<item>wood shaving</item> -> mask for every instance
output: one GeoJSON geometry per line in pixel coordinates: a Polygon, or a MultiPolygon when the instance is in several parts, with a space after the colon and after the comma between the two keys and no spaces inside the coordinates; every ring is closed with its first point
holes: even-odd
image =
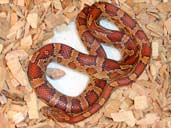
{"type": "Polygon", "coordinates": [[[152,55],[154,59],[158,59],[157,58],[159,55],[159,41],[153,41],[152,44],[152,55]]]}
{"type": "Polygon", "coordinates": [[[137,121],[137,124],[141,125],[145,125],[143,124],[148,125],[153,124],[159,120],[159,116],[155,113],[150,113],[146,114],[145,118],[142,119],[137,121]]]}
{"type": "Polygon", "coordinates": [[[136,121],[136,120],[132,112],[133,111],[121,111],[117,113],[111,113],[111,116],[113,120],[118,122],[122,122],[122,121],[126,123],[130,126],[133,127],[135,125],[136,121]]]}
{"type": "Polygon", "coordinates": [[[147,97],[145,96],[136,96],[134,99],[134,105],[135,109],[138,109],[143,110],[147,108],[148,108],[148,106],[147,97]]]}
{"type": "Polygon", "coordinates": [[[133,0],[134,3],[142,3],[147,2],[147,0],[133,0]]]}
{"type": "Polygon", "coordinates": [[[5,19],[7,18],[1,18],[0,16],[0,27],[1,29],[0,34],[0,38],[6,38],[6,36],[8,33],[10,26],[9,22],[5,19]]]}
{"type": "Polygon", "coordinates": [[[162,26],[155,22],[151,22],[153,23],[149,23],[147,26],[148,29],[152,32],[153,32],[153,35],[157,37],[158,37],[162,36],[163,32],[162,26]]]}
{"type": "Polygon", "coordinates": [[[36,13],[32,13],[28,14],[27,18],[27,22],[31,25],[32,28],[37,28],[38,22],[38,14],[36,13]]]}
{"type": "Polygon", "coordinates": [[[0,3],[1,4],[5,4],[9,3],[9,0],[1,0],[0,3]]]}
{"type": "Polygon", "coordinates": [[[7,63],[8,67],[16,80],[23,86],[26,86],[30,91],[30,84],[29,84],[27,76],[22,67],[20,61],[19,63],[19,58],[17,57],[24,58],[25,58],[26,54],[21,54],[26,52],[24,52],[20,50],[21,51],[14,51],[10,53],[7,54],[5,58],[6,58],[7,63]],[[14,53],[16,54],[13,54],[14,53]]]}
{"type": "Polygon", "coordinates": [[[50,123],[46,122],[42,122],[44,123],[40,123],[29,127],[27,128],[54,128],[52,127],[51,127],[50,123]]]}
{"type": "Polygon", "coordinates": [[[9,128],[9,123],[7,118],[1,110],[0,113],[0,125],[1,123],[0,128],[9,128]]]}
{"type": "Polygon", "coordinates": [[[0,95],[0,105],[3,105],[7,103],[7,99],[4,95],[0,95]]]}
{"type": "Polygon", "coordinates": [[[60,0],[55,0],[57,1],[53,1],[53,5],[54,5],[56,9],[62,10],[62,5],[60,0]]]}
{"type": "Polygon", "coordinates": [[[29,35],[27,36],[23,38],[22,38],[20,43],[22,48],[25,49],[29,49],[32,44],[32,39],[31,35],[29,35]]]}
{"type": "Polygon", "coordinates": [[[22,0],[17,0],[17,5],[20,6],[24,6],[24,1],[22,0]]]}
{"type": "Polygon", "coordinates": [[[110,103],[105,106],[105,110],[106,112],[104,114],[105,116],[111,118],[111,113],[117,112],[119,109],[121,103],[122,102],[118,100],[114,100],[110,102],[108,102],[110,103]]]}
{"type": "Polygon", "coordinates": [[[7,111],[7,115],[10,120],[11,120],[16,124],[21,122],[24,121],[27,115],[26,114],[26,106],[17,105],[13,105],[13,104],[9,106],[9,111],[7,111]]]}
{"type": "Polygon", "coordinates": [[[5,84],[6,76],[6,71],[4,67],[5,66],[0,66],[0,92],[2,90],[5,84]]]}
{"type": "Polygon", "coordinates": [[[6,55],[5,59],[8,60],[6,61],[13,59],[13,58],[17,58],[21,60],[24,60],[28,58],[28,53],[23,50],[15,50],[10,52],[6,55]]]}
{"type": "Polygon", "coordinates": [[[133,105],[133,100],[129,99],[131,98],[126,98],[126,100],[125,98],[123,102],[122,100],[122,104],[120,106],[121,109],[126,109],[133,105]]]}
{"type": "Polygon", "coordinates": [[[22,114],[24,113],[19,112],[15,114],[15,116],[14,114],[12,119],[15,123],[15,124],[19,123],[25,120],[26,116],[27,115],[22,114]]]}
{"type": "Polygon", "coordinates": [[[28,108],[29,108],[28,112],[30,120],[31,119],[38,119],[39,117],[39,113],[37,99],[36,95],[34,92],[30,94],[30,96],[25,98],[25,99],[27,103],[28,108]]]}
{"type": "Polygon", "coordinates": [[[171,26],[171,18],[169,18],[169,19],[165,21],[165,25],[169,34],[171,34],[171,28],[170,30],[171,26]]]}
{"type": "MultiPolygon", "coordinates": [[[[0,128],[47,128],[85,128],[111,128],[150,127],[171,128],[171,82],[170,78],[171,66],[171,18],[171,2],[168,0],[101,0],[31,0],[16,0],[12,1],[8,0],[0,0],[0,80],[0,128]],[[70,124],[55,122],[41,115],[39,109],[46,105],[37,98],[30,85],[27,76],[27,69],[29,60],[35,51],[42,46],[50,42],[55,30],[59,32],[67,30],[67,25],[72,21],[74,21],[78,13],[85,5],[85,4],[90,5],[98,1],[104,1],[112,3],[121,8],[131,15],[140,25],[146,33],[149,39],[152,43],[152,52],[151,61],[143,73],[136,82],[129,86],[115,88],[108,102],[104,105],[100,111],[89,118],[76,124],[70,124]]],[[[48,69],[47,71],[50,77],[57,80],[65,74],[57,69],[48,69]]]]}
{"type": "Polygon", "coordinates": [[[171,11],[171,2],[164,2],[166,3],[162,3],[158,4],[157,8],[162,12],[167,12],[171,11]]]}
{"type": "Polygon", "coordinates": [[[153,64],[150,65],[150,69],[151,75],[155,78],[156,78],[158,71],[157,73],[158,69],[157,71],[157,65],[153,64]]]}
{"type": "MultiPolygon", "coordinates": [[[[24,26],[25,22],[21,20],[19,21],[18,21],[11,27],[9,31],[11,32],[15,32],[24,26]]],[[[8,36],[8,35],[7,34],[7,36],[8,36]]]]}
{"type": "Polygon", "coordinates": [[[48,28],[54,28],[58,25],[60,25],[64,23],[64,16],[62,15],[58,15],[54,13],[51,13],[47,15],[46,18],[45,23],[46,23],[48,28]],[[52,19],[53,19],[53,20],[52,21],[52,19]]]}

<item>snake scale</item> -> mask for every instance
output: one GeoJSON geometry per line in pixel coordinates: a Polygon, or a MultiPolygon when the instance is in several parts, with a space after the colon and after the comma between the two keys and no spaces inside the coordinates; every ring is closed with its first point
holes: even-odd
{"type": "Polygon", "coordinates": [[[90,6],[85,6],[79,14],[77,15],[76,22],[77,29],[82,41],[86,47],[89,52],[89,55],[81,53],[66,45],[58,43],[54,43],[48,44],[44,46],[34,53],[29,63],[28,70],[28,77],[30,82],[38,97],[51,107],[45,107],[41,108],[41,112],[46,116],[56,121],[71,123],[75,123],[85,119],[93,114],[99,110],[109,98],[111,94],[113,88],[116,87],[130,84],[136,80],[144,70],[150,59],[151,53],[151,44],[148,39],[146,35],[142,29],[135,20],[131,18],[128,14],[116,6],[112,4],[104,2],[97,2],[90,6]],[[53,88],[48,82],[45,77],[45,72],[48,64],[54,61],[70,68],[87,74],[91,77],[88,85],[82,94],[76,97],[72,97],[66,96],[62,94],[53,88]],[[107,45],[113,46],[120,50],[122,57],[123,58],[119,61],[112,60],[107,58],[106,53],[101,45],[101,41],[107,45]],[[105,18],[118,26],[119,31],[114,30],[110,30],[101,26],[99,21],[104,18],[105,18]]]}

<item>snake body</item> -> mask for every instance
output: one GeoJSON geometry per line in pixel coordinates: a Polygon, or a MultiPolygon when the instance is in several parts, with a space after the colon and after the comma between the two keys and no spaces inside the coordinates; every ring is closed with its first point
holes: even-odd
{"type": "Polygon", "coordinates": [[[135,81],[140,75],[144,70],[150,59],[151,53],[151,45],[146,35],[142,29],[135,20],[131,18],[128,14],[117,7],[115,5],[104,2],[98,2],[90,6],[86,6],[78,15],[76,19],[76,25],[80,36],[82,41],[89,51],[89,55],[81,53],[70,47],[66,45],[58,43],[54,43],[50,44],[44,46],[34,53],[30,61],[28,68],[28,78],[38,97],[51,107],[41,107],[41,111],[44,115],[49,117],[56,121],[66,122],[71,123],[75,123],[80,121],[90,116],[99,110],[109,98],[111,94],[113,87],[127,85],[135,81]],[[48,82],[45,77],[45,72],[48,64],[54,61],[68,67],[81,72],[86,73],[90,76],[90,80],[88,85],[82,94],[76,97],[68,97],[55,90],[48,82]],[[101,45],[101,41],[102,42],[108,45],[112,45],[118,49],[119,49],[122,55],[122,59],[119,61],[115,61],[107,58],[106,53],[101,45]],[[101,26],[99,22],[102,18],[106,18],[110,21],[115,24],[119,27],[120,31],[110,30],[101,26]]]}

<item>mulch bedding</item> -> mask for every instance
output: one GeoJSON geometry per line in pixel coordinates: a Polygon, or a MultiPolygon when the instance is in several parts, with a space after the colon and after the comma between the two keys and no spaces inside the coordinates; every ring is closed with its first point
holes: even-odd
{"type": "MultiPolygon", "coordinates": [[[[39,111],[40,108],[46,105],[37,98],[28,81],[27,74],[27,66],[32,54],[39,48],[49,42],[53,36],[53,32],[55,29],[59,31],[65,31],[69,23],[74,20],[79,11],[84,7],[84,3],[90,5],[98,0],[29,0],[1,0],[0,3],[0,128],[80,128],[129,128],[127,127],[142,128],[150,127],[155,128],[171,128],[171,75],[170,77],[171,65],[171,2],[168,0],[105,0],[102,1],[111,2],[127,12],[132,17],[136,19],[148,36],[149,39],[152,44],[152,55],[151,60],[146,69],[137,81],[131,85],[114,89],[112,94],[109,100],[100,111],[89,118],[76,124],[71,124],[55,122],[43,116],[39,111]]],[[[53,73],[58,73],[58,71],[54,71],[53,73]]]]}

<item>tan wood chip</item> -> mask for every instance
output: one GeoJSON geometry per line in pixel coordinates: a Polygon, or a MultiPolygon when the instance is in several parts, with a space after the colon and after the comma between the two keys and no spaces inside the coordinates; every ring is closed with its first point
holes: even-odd
{"type": "MultiPolygon", "coordinates": [[[[0,0],[0,128],[80,128],[128,128],[132,127],[137,128],[145,128],[149,127],[156,128],[171,128],[171,81],[170,77],[171,69],[171,0],[51,0],[0,0]],[[31,87],[27,77],[27,69],[29,60],[35,51],[43,45],[47,44],[53,36],[53,30],[64,31],[67,29],[67,25],[72,21],[74,21],[78,13],[85,5],[85,4],[90,5],[98,1],[104,1],[113,3],[124,10],[139,23],[147,35],[152,44],[152,52],[151,61],[143,73],[136,82],[129,86],[115,88],[108,102],[104,105],[100,111],[89,118],[76,124],[70,124],[55,122],[42,115],[39,111],[39,109],[46,104],[39,100],[31,87]]],[[[47,73],[51,78],[56,79],[60,78],[65,74],[63,71],[56,69],[48,69],[47,73]]]]}

